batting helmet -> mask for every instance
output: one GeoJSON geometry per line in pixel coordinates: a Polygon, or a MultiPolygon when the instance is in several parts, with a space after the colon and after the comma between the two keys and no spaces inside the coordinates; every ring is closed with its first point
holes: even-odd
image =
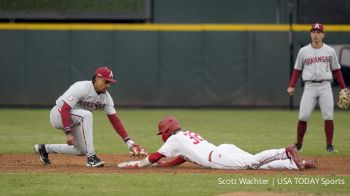
{"type": "Polygon", "coordinates": [[[158,127],[158,129],[159,131],[157,135],[162,135],[162,138],[165,143],[166,141],[176,130],[180,129],[180,124],[178,120],[174,117],[173,116],[169,116],[164,118],[159,122],[158,127]]]}

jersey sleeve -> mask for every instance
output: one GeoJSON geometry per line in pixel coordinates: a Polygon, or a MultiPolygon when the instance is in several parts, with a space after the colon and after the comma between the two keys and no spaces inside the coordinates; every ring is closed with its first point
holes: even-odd
{"type": "Polygon", "coordinates": [[[169,158],[170,157],[178,156],[179,154],[179,148],[178,150],[179,145],[175,137],[170,137],[157,152],[169,158]]]}
{"type": "Polygon", "coordinates": [[[73,108],[77,103],[80,100],[86,96],[88,91],[86,85],[82,85],[84,84],[77,82],[70,86],[70,87],[61,97],[61,99],[71,107],[73,108]]]}
{"type": "Polygon", "coordinates": [[[334,49],[332,47],[332,54],[331,63],[330,61],[331,65],[330,66],[332,70],[334,70],[341,69],[337,56],[337,55],[334,49]]]}
{"type": "Polygon", "coordinates": [[[115,108],[114,107],[114,103],[112,98],[108,92],[106,94],[106,104],[104,108],[104,110],[108,115],[115,114],[116,112],[115,108]]]}
{"type": "Polygon", "coordinates": [[[304,61],[302,53],[302,50],[299,50],[297,57],[295,62],[294,69],[297,70],[301,71],[303,68],[304,61]]]}

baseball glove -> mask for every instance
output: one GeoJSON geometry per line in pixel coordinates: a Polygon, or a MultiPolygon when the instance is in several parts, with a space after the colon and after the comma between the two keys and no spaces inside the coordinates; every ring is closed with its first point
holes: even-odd
{"type": "Polygon", "coordinates": [[[341,89],[338,95],[338,102],[337,104],[339,108],[344,109],[348,109],[350,106],[350,90],[347,88],[343,88],[345,89],[341,89]]]}
{"type": "Polygon", "coordinates": [[[141,146],[137,144],[133,144],[131,148],[130,149],[130,153],[132,156],[143,157],[147,156],[148,154],[146,149],[141,147],[141,146]]]}

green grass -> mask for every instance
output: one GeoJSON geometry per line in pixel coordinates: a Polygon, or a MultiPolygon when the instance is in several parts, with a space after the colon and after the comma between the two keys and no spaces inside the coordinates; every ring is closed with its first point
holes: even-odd
{"type": "MultiPolygon", "coordinates": [[[[350,176],[309,176],[318,178],[335,179],[342,178],[346,184],[325,186],[320,184],[314,185],[299,185],[293,184],[273,186],[271,183],[267,185],[218,185],[218,178],[228,179],[241,177],[246,178],[262,178],[271,180],[280,176],[264,175],[259,176],[247,175],[243,176],[222,174],[218,175],[192,174],[57,174],[43,173],[39,174],[21,173],[0,173],[0,186],[2,190],[0,195],[42,195],[49,192],[53,195],[62,195],[67,193],[75,195],[89,195],[100,193],[109,195],[116,194],[141,195],[164,195],[164,190],[170,195],[210,195],[234,191],[285,192],[324,194],[349,194],[350,186],[350,176]]],[[[160,137],[156,135],[157,123],[163,116],[170,115],[177,116],[184,128],[199,132],[203,137],[215,144],[232,143],[251,153],[255,153],[265,149],[282,147],[294,142],[296,134],[297,111],[277,110],[222,110],[200,109],[196,110],[184,109],[179,110],[121,109],[118,113],[131,137],[151,152],[156,151],[162,143],[160,137]]],[[[26,109],[0,109],[0,153],[32,153],[32,146],[36,143],[65,143],[65,137],[62,132],[51,127],[49,120],[49,109],[30,110],[26,109]]],[[[120,138],[114,131],[105,115],[102,111],[94,111],[94,139],[95,147],[98,153],[127,153],[127,148],[120,138]]],[[[323,123],[320,112],[316,110],[310,120],[304,142],[303,155],[325,155],[325,136],[323,128],[323,123]]],[[[334,144],[340,152],[327,156],[350,156],[349,111],[335,111],[335,127],[334,144]]],[[[291,179],[296,176],[282,176],[291,179]]]]}
{"type": "MultiPolygon", "coordinates": [[[[205,138],[215,144],[230,143],[235,144],[243,149],[252,153],[271,148],[282,147],[290,143],[295,142],[296,135],[297,111],[279,110],[210,110],[206,109],[194,110],[154,110],[148,109],[142,110],[131,109],[117,111],[131,138],[142,145],[148,148],[149,151],[156,151],[162,143],[161,139],[156,134],[158,121],[163,117],[167,115],[174,115],[180,120],[182,127],[199,132],[205,138]]],[[[49,119],[49,109],[31,110],[26,110],[16,109],[12,110],[2,109],[0,112],[0,153],[30,153],[32,150],[32,145],[36,143],[65,143],[65,135],[59,130],[52,128],[49,119]]],[[[94,111],[94,141],[96,150],[100,153],[124,153],[128,150],[120,137],[116,134],[105,115],[102,111],[94,111]]],[[[308,155],[325,155],[325,136],[322,119],[320,112],[316,111],[313,114],[308,124],[308,129],[304,141],[303,154],[308,155]]],[[[350,155],[350,139],[349,126],[350,128],[349,112],[336,111],[335,114],[335,125],[334,144],[340,152],[335,155],[350,155]]]]}
{"type": "Polygon", "coordinates": [[[294,192],[300,194],[312,193],[317,194],[344,194],[349,193],[349,185],[341,183],[349,183],[350,177],[318,176],[295,176],[291,177],[279,176],[255,176],[251,175],[247,176],[231,175],[224,174],[218,175],[192,174],[141,174],[137,175],[133,174],[41,174],[1,174],[1,178],[6,179],[1,181],[2,193],[6,193],[6,195],[46,195],[48,192],[51,195],[114,195],[178,195],[211,195],[237,191],[244,192],[294,192]],[[258,184],[242,184],[239,179],[258,180],[265,180],[266,185],[258,184]],[[304,179],[313,179],[319,179],[319,184],[295,184],[304,179]],[[277,184],[277,179],[287,179],[288,184],[277,184]],[[338,180],[338,184],[329,185],[323,184],[326,180],[334,182],[338,180]],[[235,180],[238,184],[232,184],[235,180]]]}

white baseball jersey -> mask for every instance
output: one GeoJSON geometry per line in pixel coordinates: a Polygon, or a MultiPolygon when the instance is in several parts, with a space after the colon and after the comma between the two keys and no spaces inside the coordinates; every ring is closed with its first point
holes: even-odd
{"type": "Polygon", "coordinates": [[[167,157],[171,157],[180,156],[188,161],[208,168],[223,169],[254,169],[258,168],[265,169],[297,169],[296,165],[293,162],[289,161],[284,148],[278,149],[267,150],[254,155],[244,151],[232,144],[223,144],[216,146],[203,139],[203,138],[196,133],[189,131],[178,131],[177,133],[168,138],[164,144],[157,152],[167,157]]]}
{"type": "Polygon", "coordinates": [[[300,49],[296,60],[294,68],[298,70],[303,71],[302,76],[303,81],[322,81],[327,80],[331,81],[333,77],[332,76],[332,70],[336,70],[340,68],[335,50],[327,44],[323,43],[323,45],[320,49],[313,48],[311,44],[307,45],[300,49]]]}
{"type": "Polygon", "coordinates": [[[191,162],[201,165],[205,167],[210,167],[211,164],[208,160],[209,153],[214,150],[216,146],[203,139],[203,138],[196,133],[189,131],[180,131],[172,136],[168,138],[168,139],[158,151],[160,153],[167,157],[181,156],[185,159],[191,162]]]}
{"type": "Polygon", "coordinates": [[[92,81],[79,81],[70,86],[70,87],[65,93],[56,100],[56,104],[60,109],[65,102],[73,108],[71,109],[84,109],[89,111],[93,111],[93,110],[102,108],[108,114],[112,114],[116,113],[113,100],[108,92],[104,93],[97,94],[93,86],[92,81]]]}

